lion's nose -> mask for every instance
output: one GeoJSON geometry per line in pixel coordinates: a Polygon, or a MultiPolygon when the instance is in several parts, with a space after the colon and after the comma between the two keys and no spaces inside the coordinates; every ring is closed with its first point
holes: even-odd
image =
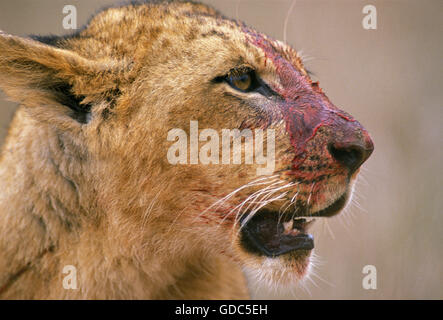
{"type": "Polygon", "coordinates": [[[350,172],[352,174],[367,160],[372,153],[374,149],[373,143],[371,139],[368,135],[363,135],[365,136],[361,139],[338,141],[331,142],[328,146],[328,150],[331,156],[337,161],[346,167],[350,172]]]}

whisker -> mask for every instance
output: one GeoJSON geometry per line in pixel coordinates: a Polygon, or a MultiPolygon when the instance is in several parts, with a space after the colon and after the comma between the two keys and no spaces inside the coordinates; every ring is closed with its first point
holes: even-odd
{"type": "Polygon", "coordinates": [[[287,28],[288,26],[289,18],[296,4],[296,0],[293,0],[292,4],[291,5],[285,18],[284,25],[283,40],[285,44],[287,41],[287,28]]]}
{"type": "MultiPolygon", "coordinates": [[[[267,195],[262,198],[261,201],[267,201],[267,199],[277,192],[281,190],[292,186],[296,184],[291,182],[281,187],[271,190],[270,191],[267,195]]],[[[259,209],[254,208],[253,211],[254,212],[258,211],[259,209]]],[[[268,201],[267,203],[269,203],[268,201]]],[[[263,207],[262,205],[261,207],[263,207]]]]}
{"type": "Polygon", "coordinates": [[[249,201],[250,201],[250,203],[246,209],[243,211],[247,211],[251,205],[255,200],[259,196],[263,193],[267,191],[266,190],[271,188],[275,185],[277,185],[283,183],[283,181],[277,181],[266,187],[255,192],[251,195],[249,196],[237,206],[230,210],[220,222],[218,228],[223,224],[227,217],[228,217],[237,210],[234,226],[236,225],[238,219],[239,213],[242,217],[241,211],[244,205],[249,201]]]}
{"type": "Polygon", "coordinates": [[[269,184],[279,179],[275,179],[278,175],[274,175],[272,176],[259,178],[239,187],[224,197],[218,200],[199,214],[194,220],[194,221],[207,212],[212,209],[215,211],[232,197],[240,191],[246,188],[251,187],[252,187],[264,184],[269,184]],[[274,179],[273,180],[269,181],[265,181],[270,179],[274,179]]]}
{"type": "Polygon", "coordinates": [[[335,240],[335,236],[332,230],[329,225],[329,222],[327,220],[323,219],[324,223],[324,227],[325,225],[332,239],[335,240]]]}
{"type": "MultiPolygon", "coordinates": [[[[258,202],[254,203],[257,205],[251,210],[254,211],[255,211],[256,207],[261,204],[264,201],[271,195],[282,188],[286,187],[284,186],[279,188],[269,189],[274,186],[274,184],[272,185],[267,187],[259,191],[255,197],[254,198],[254,202],[251,201],[250,205],[244,210],[243,214],[248,211],[251,206],[255,201],[257,199],[261,196],[263,195],[263,197],[258,200],[258,202]]],[[[240,215],[240,218],[237,214],[236,219],[241,219],[242,217],[242,215],[240,215]]],[[[283,181],[280,182],[283,183],[283,181]]]]}
{"type": "MultiPolygon", "coordinates": [[[[264,203],[262,204],[247,216],[243,222],[242,220],[241,227],[242,227],[247,224],[248,220],[249,222],[257,212],[259,210],[268,204],[272,202],[280,199],[286,196],[287,192],[285,192],[274,198],[264,201],[264,203]]],[[[271,195],[278,191],[279,190],[273,190],[271,195]]],[[[289,185],[285,187],[290,187],[290,185],[289,185]]],[[[279,189],[281,189],[280,187],[279,189]]]]}
{"type": "Polygon", "coordinates": [[[238,212],[236,216],[236,219],[238,219],[238,213],[240,213],[241,209],[245,203],[246,204],[249,200],[251,200],[250,205],[245,209],[248,210],[253,200],[254,201],[262,194],[267,192],[274,186],[283,183],[283,181],[278,181],[266,187],[255,192],[251,195],[246,198],[241,204],[236,206],[233,210],[232,210],[226,215],[230,215],[235,209],[239,208],[238,212]]]}
{"type": "Polygon", "coordinates": [[[315,187],[316,182],[313,182],[311,186],[310,192],[307,200],[307,208],[309,208],[310,203],[314,187],[315,187]]]}

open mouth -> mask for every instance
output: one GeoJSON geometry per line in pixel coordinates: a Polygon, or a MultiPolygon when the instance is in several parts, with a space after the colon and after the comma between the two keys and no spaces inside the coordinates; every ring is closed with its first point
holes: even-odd
{"type": "Polygon", "coordinates": [[[297,250],[312,250],[314,247],[314,239],[312,235],[307,232],[315,221],[314,217],[329,217],[335,215],[345,206],[347,199],[347,194],[345,193],[328,207],[313,213],[309,214],[306,208],[297,209],[296,213],[286,214],[282,215],[277,211],[263,209],[257,212],[252,218],[248,218],[248,215],[242,218],[241,223],[242,227],[241,232],[241,243],[246,250],[252,253],[269,257],[274,257],[288,253],[297,250]]]}

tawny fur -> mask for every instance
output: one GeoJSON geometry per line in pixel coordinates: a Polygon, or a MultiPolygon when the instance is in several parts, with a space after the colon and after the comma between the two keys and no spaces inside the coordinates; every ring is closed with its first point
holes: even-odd
{"type": "MultiPolygon", "coordinates": [[[[242,24],[226,19],[209,7],[198,4],[173,2],[135,5],[109,9],[95,16],[85,29],[71,37],[61,38],[48,45],[41,42],[0,33],[0,86],[10,99],[21,104],[13,120],[2,154],[0,168],[0,298],[48,299],[173,299],[235,299],[249,297],[241,267],[248,266],[257,269],[263,260],[241,251],[233,227],[215,214],[201,214],[212,204],[230,192],[256,178],[256,165],[205,166],[201,165],[173,166],[167,162],[166,152],[171,143],[166,140],[168,130],[175,128],[189,129],[189,120],[198,120],[201,128],[235,128],[260,126],[260,109],[247,106],[257,105],[273,107],[265,98],[242,95],[220,85],[214,85],[212,80],[239,65],[249,65],[259,70],[269,82],[278,82],[277,67],[268,61],[266,55],[248,41],[242,24]],[[75,266],[78,272],[78,290],[63,289],[63,268],[67,265],[75,266]],[[80,116],[64,104],[67,89],[86,111],[80,116]]],[[[271,124],[281,138],[276,145],[277,168],[281,169],[294,157],[283,123],[276,121],[271,124]]],[[[275,40],[274,48],[302,74],[307,76],[300,59],[293,49],[275,40]]],[[[282,278],[285,270],[296,269],[296,278],[302,276],[310,259],[284,260],[274,277],[282,278]]],[[[337,166],[337,173],[324,193],[331,196],[340,193],[343,173],[337,166]]],[[[230,205],[243,199],[248,194],[239,192],[230,205]]],[[[305,189],[299,197],[308,197],[305,189]]]]}

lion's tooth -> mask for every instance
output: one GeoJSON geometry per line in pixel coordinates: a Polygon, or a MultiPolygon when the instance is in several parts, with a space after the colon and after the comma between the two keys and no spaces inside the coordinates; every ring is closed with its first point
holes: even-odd
{"type": "Polygon", "coordinates": [[[283,223],[284,229],[284,233],[290,233],[293,228],[293,220],[289,220],[291,221],[285,222],[283,223]]]}

